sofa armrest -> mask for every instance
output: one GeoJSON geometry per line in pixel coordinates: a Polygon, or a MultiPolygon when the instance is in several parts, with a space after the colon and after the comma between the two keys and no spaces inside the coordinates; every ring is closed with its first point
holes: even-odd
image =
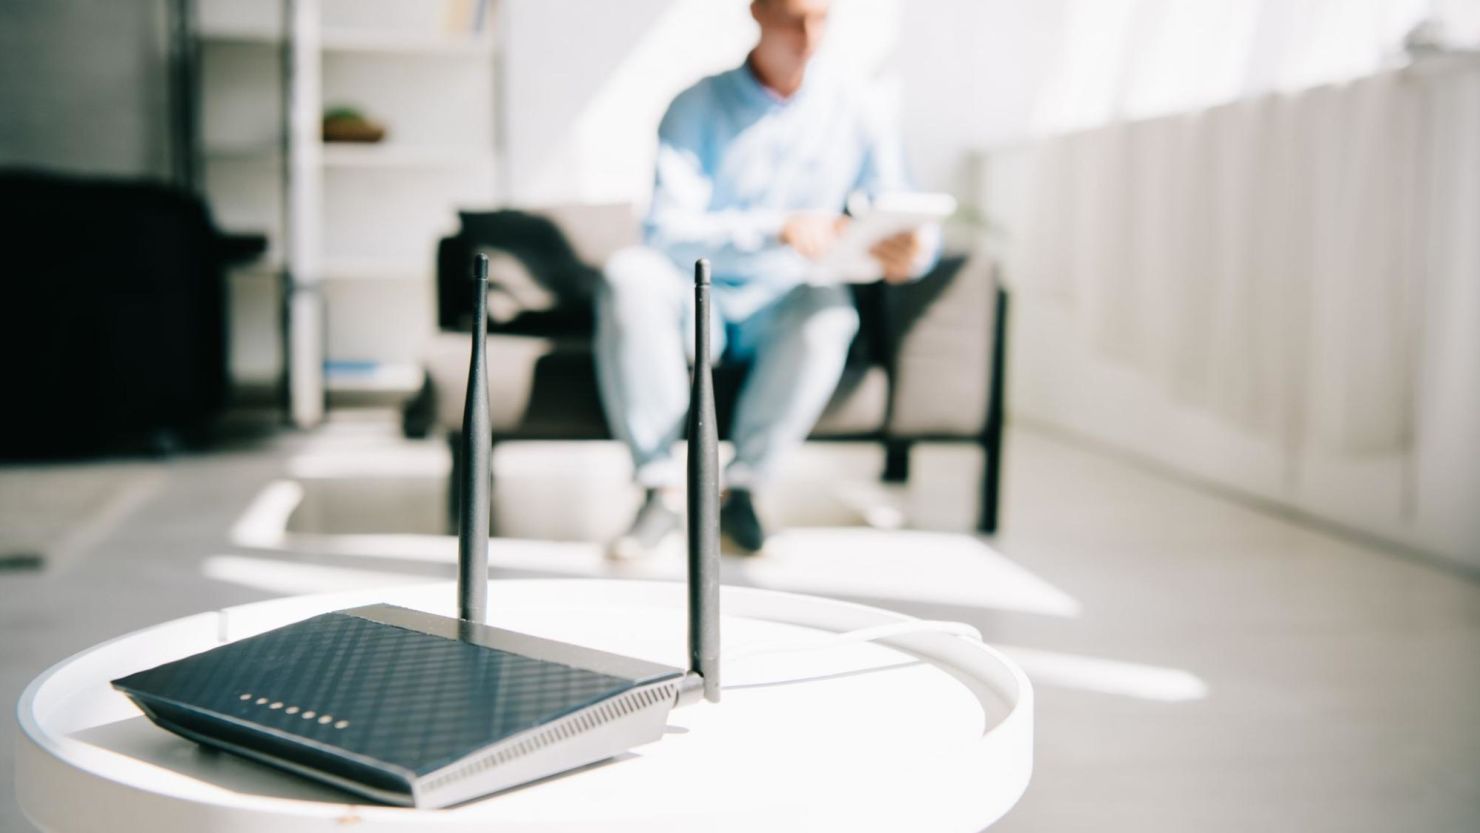
{"type": "MultiPolygon", "coordinates": [[[[634,207],[629,203],[583,204],[573,203],[521,210],[524,217],[548,221],[580,263],[598,272],[613,252],[637,243],[641,236],[634,207]]],[[[496,240],[484,240],[463,230],[440,241],[437,254],[437,272],[438,328],[445,331],[467,331],[471,324],[471,297],[466,286],[466,279],[474,253],[481,247],[496,249],[504,247],[496,240]]],[[[510,327],[495,326],[490,330],[526,334],[537,334],[582,332],[590,328],[589,313],[571,313],[572,300],[569,288],[547,287],[561,296],[561,303],[551,310],[528,313],[529,319],[510,327]]],[[[574,306],[588,306],[590,301],[582,296],[574,306]]],[[[513,233],[506,228],[503,237],[513,233]]]]}
{"type": "Polygon", "coordinates": [[[981,437],[988,421],[996,298],[996,272],[991,259],[982,256],[962,257],[944,257],[938,267],[918,282],[890,288],[891,364],[893,379],[887,435],[898,438],[955,437],[981,437]]]}

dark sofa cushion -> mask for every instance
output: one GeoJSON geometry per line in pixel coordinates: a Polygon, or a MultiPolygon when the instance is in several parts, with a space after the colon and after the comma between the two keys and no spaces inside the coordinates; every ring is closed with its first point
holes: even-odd
{"type": "Polygon", "coordinates": [[[470,327],[471,299],[466,282],[475,254],[489,254],[491,293],[499,293],[491,307],[491,331],[530,334],[574,332],[590,327],[592,301],[600,274],[597,268],[581,261],[561,230],[547,217],[515,210],[499,210],[487,212],[460,212],[461,229],[455,237],[444,240],[439,256],[439,318],[444,329],[470,327]]]}

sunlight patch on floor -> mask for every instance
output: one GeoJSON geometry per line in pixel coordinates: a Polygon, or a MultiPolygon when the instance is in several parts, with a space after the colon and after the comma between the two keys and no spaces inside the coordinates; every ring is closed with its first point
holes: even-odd
{"type": "MultiPolygon", "coordinates": [[[[935,603],[1063,617],[1078,617],[1081,605],[1072,597],[968,535],[894,530],[814,528],[788,530],[773,537],[762,557],[725,557],[721,574],[724,582],[778,590],[833,596],[935,603]]],[[[579,577],[682,580],[686,574],[685,556],[678,541],[643,562],[610,562],[596,543],[495,539],[490,544],[489,562],[491,570],[579,577]]],[[[404,534],[331,535],[311,533],[286,533],[273,540],[260,528],[248,524],[250,535],[234,539],[238,545],[277,551],[406,562],[456,564],[456,539],[451,536],[404,534]]]]}
{"type": "Polygon", "coordinates": [[[993,644],[996,648],[1018,664],[1035,685],[1122,696],[1168,703],[1195,701],[1208,698],[1209,688],[1202,679],[1185,670],[1087,656],[993,644]]]}
{"type": "Polygon", "coordinates": [[[203,562],[201,571],[207,578],[273,593],[295,595],[420,584],[438,580],[424,576],[402,573],[306,564],[274,559],[225,554],[208,556],[203,562]]]}

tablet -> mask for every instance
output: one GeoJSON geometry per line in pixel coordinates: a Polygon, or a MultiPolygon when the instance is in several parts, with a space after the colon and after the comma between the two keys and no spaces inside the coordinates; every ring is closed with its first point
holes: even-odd
{"type": "Polygon", "coordinates": [[[866,210],[855,215],[840,238],[826,255],[814,265],[810,279],[811,283],[865,283],[879,280],[883,277],[882,267],[868,252],[875,244],[893,235],[943,221],[956,211],[956,200],[948,194],[899,192],[879,195],[866,210]]]}

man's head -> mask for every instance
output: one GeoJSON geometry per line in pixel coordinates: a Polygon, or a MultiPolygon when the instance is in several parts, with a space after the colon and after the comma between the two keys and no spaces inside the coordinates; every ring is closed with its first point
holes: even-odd
{"type": "Polygon", "coordinates": [[[752,0],[751,14],[760,27],[760,39],[756,49],[772,62],[791,64],[796,69],[803,68],[820,46],[824,33],[832,0],[752,0]]]}

